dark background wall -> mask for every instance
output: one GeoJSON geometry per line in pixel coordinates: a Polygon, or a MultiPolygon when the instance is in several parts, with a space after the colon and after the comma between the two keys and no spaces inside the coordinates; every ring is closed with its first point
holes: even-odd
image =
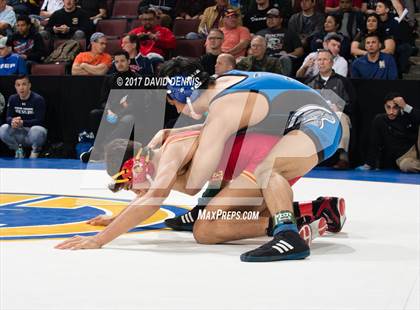
{"type": "MultiPolygon", "coordinates": [[[[41,76],[31,76],[32,90],[44,96],[47,103],[47,127],[49,131],[49,141],[55,142],[60,141],[68,143],[76,143],[77,135],[79,131],[87,127],[89,111],[99,107],[99,98],[103,77],[41,76]]],[[[351,148],[350,156],[353,166],[363,162],[364,153],[369,143],[369,133],[371,122],[375,114],[384,112],[383,107],[383,99],[386,93],[393,91],[401,93],[410,105],[420,108],[420,81],[408,81],[404,80],[392,81],[364,80],[351,80],[357,94],[357,101],[354,108],[351,148]]],[[[14,87],[14,77],[0,77],[0,92],[7,98],[15,92],[14,87]]],[[[167,106],[165,117],[166,122],[177,115],[173,108],[167,106]]],[[[0,123],[4,123],[4,114],[0,119],[0,123]]]]}

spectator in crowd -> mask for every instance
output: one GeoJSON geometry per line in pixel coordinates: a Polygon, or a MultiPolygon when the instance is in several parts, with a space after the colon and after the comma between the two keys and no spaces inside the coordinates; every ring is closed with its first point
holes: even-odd
{"type": "Polygon", "coordinates": [[[140,1],[138,8],[138,15],[140,15],[145,11],[149,10],[150,9],[154,9],[158,10],[164,14],[174,17],[175,8],[176,6],[177,0],[142,0],[144,1],[140,1]]]}
{"type": "Polygon", "coordinates": [[[221,75],[227,72],[236,68],[236,62],[234,57],[230,54],[222,53],[217,58],[214,70],[216,75],[220,76],[221,75]]]}
{"type": "Polygon", "coordinates": [[[29,67],[33,63],[40,63],[46,55],[47,53],[44,42],[41,35],[35,30],[31,22],[30,18],[26,15],[20,15],[17,19],[17,25],[16,27],[17,31],[13,34],[11,38],[13,51],[18,54],[24,59],[25,59],[29,67]]]}
{"type": "Polygon", "coordinates": [[[298,13],[293,14],[290,19],[288,25],[288,30],[298,34],[305,49],[308,48],[313,35],[321,31],[323,26],[324,16],[323,14],[315,10],[316,0],[302,0],[300,4],[302,11],[298,13]]]}
{"type": "MultiPolygon", "coordinates": [[[[139,53],[139,41],[137,35],[131,34],[123,37],[121,42],[121,46],[123,50],[127,52],[129,56],[129,64],[130,70],[142,76],[149,75],[154,75],[154,70],[152,60],[144,56],[139,53]]],[[[115,72],[116,68],[115,67],[115,61],[114,63],[112,72],[115,72]]]]}
{"type": "Polygon", "coordinates": [[[20,74],[27,74],[27,68],[26,61],[16,53],[12,53],[12,40],[7,37],[0,37],[0,76],[20,74]]]}
{"type": "Polygon", "coordinates": [[[15,81],[15,88],[17,93],[9,97],[7,108],[6,121],[0,128],[0,139],[12,150],[18,151],[19,147],[31,147],[31,151],[30,158],[37,158],[43,145],[45,144],[47,136],[47,131],[44,125],[46,106],[44,98],[31,90],[31,83],[27,76],[23,75],[17,77],[15,81]]]}
{"type": "Polygon", "coordinates": [[[15,12],[14,12],[12,7],[8,5],[7,4],[6,0],[0,0],[0,35],[11,36],[16,23],[16,17],[15,12]]]}
{"type": "MultiPolygon", "coordinates": [[[[327,14],[334,13],[338,13],[340,10],[340,0],[326,0],[325,3],[325,13],[327,14]]],[[[357,12],[357,11],[361,11],[362,7],[363,0],[352,0],[351,3],[351,10],[357,12]]]]}
{"type": "Polygon", "coordinates": [[[352,63],[351,70],[351,74],[352,78],[373,79],[378,79],[393,80],[398,78],[398,73],[396,64],[394,59],[392,55],[380,52],[381,46],[379,35],[372,33],[365,36],[365,45],[367,52],[367,54],[358,58],[352,63]]]}
{"type": "MultiPolygon", "coordinates": [[[[278,8],[281,13],[286,22],[287,22],[290,17],[292,13],[292,1],[290,0],[270,0],[270,8],[278,8]]],[[[240,6],[242,13],[243,16],[245,16],[251,11],[255,11],[257,4],[257,0],[241,0],[236,2],[240,2],[240,6]]],[[[238,6],[232,4],[234,2],[230,1],[233,6],[237,7],[238,6]]]]}
{"type": "Polygon", "coordinates": [[[409,66],[409,57],[411,56],[412,50],[410,42],[411,41],[409,25],[406,21],[397,22],[390,13],[392,7],[392,3],[388,0],[381,0],[377,2],[376,8],[376,12],[378,15],[380,20],[379,23],[379,28],[386,36],[390,36],[395,40],[396,44],[396,51],[395,55],[399,70],[400,73],[408,72],[409,66]]]}
{"type": "Polygon", "coordinates": [[[222,53],[221,47],[222,47],[224,36],[223,32],[219,29],[212,29],[207,36],[205,45],[206,49],[206,54],[200,57],[200,62],[203,67],[205,71],[212,75],[215,73],[215,67],[218,56],[222,53]]]}
{"type": "Polygon", "coordinates": [[[191,0],[178,0],[175,9],[175,15],[176,19],[199,19],[200,17],[203,13],[205,9],[214,3],[213,1],[209,1],[201,0],[203,1],[191,0]]]}
{"type": "Polygon", "coordinates": [[[259,31],[266,28],[267,12],[273,7],[269,0],[253,0],[252,5],[245,15],[244,18],[244,26],[248,28],[251,33],[255,34],[259,31]]]}
{"type": "MultiPolygon", "coordinates": [[[[231,9],[235,9],[230,5],[228,0],[216,0],[216,5],[206,8],[203,14],[198,30],[198,34],[206,36],[211,29],[216,28],[222,28],[224,24],[223,16],[226,10],[231,9]]],[[[241,18],[242,17],[238,16],[238,24],[241,25],[242,23],[241,18]]],[[[195,37],[190,37],[193,38],[195,37]]]]}
{"type": "Polygon", "coordinates": [[[91,45],[91,50],[86,52],[79,53],[74,60],[72,68],[72,75],[105,75],[111,67],[112,63],[112,56],[105,52],[106,48],[107,40],[106,36],[103,33],[97,32],[91,35],[90,41],[91,45]]]}
{"type": "MultiPolygon", "coordinates": [[[[333,92],[341,99],[331,103],[333,109],[339,118],[342,126],[342,136],[337,150],[338,156],[338,162],[334,163],[333,168],[346,169],[349,167],[349,160],[348,156],[350,137],[350,132],[351,124],[349,116],[351,114],[351,110],[355,97],[355,93],[351,83],[348,79],[334,72],[333,67],[333,56],[329,50],[319,50],[316,62],[319,69],[319,73],[305,82],[310,87],[317,90],[321,90],[321,95],[323,90],[329,90],[333,92]]],[[[326,94],[325,99],[331,101],[335,99],[335,96],[329,96],[326,94]]]]}
{"type": "Polygon", "coordinates": [[[237,65],[237,69],[247,71],[260,71],[269,72],[286,75],[290,75],[292,70],[292,63],[288,57],[279,58],[268,56],[266,54],[267,44],[265,40],[262,36],[254,36],[251,42],[251,56],[248,56],[241,59],[237,65]]]}
{"type": "Polygon", "coordinates": [[[43,32],[41,33],[44,37],[49,38],[52,36],[53,38],[66,39],[82,39],[88,36],[91,32],[92,24],[86,12],[80,8],[76,7],[76,0],[64,0],[64,5],[63,9],[58,10],[53,13],[50,17],[47,24],[46,29],[47,32],[43,32]]]}
{"type": "Polygon", "coordinates": [[[105,0],[78,0],[78,6],[84,10],[88,15],[93,24],[96,25],[98,21],[103,19],[106,18],[107,14],[107,1],[105,0]]]}
{"type": "Polygon", "coordinates": [[[366,164],[358,169],[362,170],[377,169],[398,168],[404,172],[420,172],[420,138],[419,134],[420,116],[420,110],[408,105],[403,97],[397,93],[390,93],[386,95],[384,107],[386,113],[377,114],[374,119],[372,125],[370,141],[370,146],[367,157],[366,164]]]}
{"type": "MultiPolygon", "coordinates": [[[[110,95],[111,89],[123,88],[124,86],[117,83],[118,79],[126,80],[128,77],[134,79],[140,76],[137,73],[130,70],[130,58],[126,51],[121,50],[115,53],[114,58],[114,63],[116,71],[113,74],[106,77],[103,83],[100,95],[100,109],[95,109],[90,112],[89,117],[89,130],[94,133],[96,138],[95,143],[95,153],[99,156],[103,149],[105,143],[111,141],[116,138],[126,138],[123,134],[133,126],[135,118],[132,114],[132,103],[128,97],[117,99],[110,95]],[[105,127],[101,130],[105,133],[97,137],[97,132],[100,125],[105,127]],[[104,112],[106,108],[106,114],[104,112]]],[[[88,163],[92,150],[81,155],[81,160],[88,163]]],[[[91,158],[95,160],[100,158],[91,158]]]]}
{"type": "Polygon", "coordinates": [[[223,19],[224,25],[221,29],[224,34],[224,40],[222,46],[222,52],[232,54],[236,58],[241,56],[245,56],[251,37],[249,30],[245,27],[239,25],[239,15],[238,11],[232,9],[228,9],[225,13],[223,19]]]}
{"type": "Polygon", "coordinates": [[[301,42],[299,38],[298,34],[289,31],[283,28],[283,19],[280,10],[276,8],[271,8],[267,13],[266,28],[258,32],[257,35],[264,37],[267,43],[267,55],[274,57],[290,57],[293,59],[299,58],[303,56],[304,52],[301,42]]]}
{"type": "Polygon", "coordinates": [[[367,15],[366,22],[366,30],[360,31],[355,37],[351,45],[351,55],[355,57],[363,56],[367,54],[365,47],[365,35],[373,33],[378,33],[381,41],[381,48],[382,46],[381,52],[389,54],[394,54],[395,50],[395,41],[390,36],[386,36],[379,31],[378,27],[379,21],[379,16],[375,13],[367,15]]]}
{"type": "MultiPolygon", "coordinates": [[[[339,74],[346,77],[348,72],[348,64],[346,60],[341,56],[340,57],[341,37],[334,33],[329,33],[324,39],[323,47],[331,52],[334,61],[333,68],[336,74],[339,74]]],[[[311,52],[305,59],[302,65],[297,72],[296,76],[300,78],[304,77],[309,78],[317,75],[319,71],[316,61],[318,54],[317,52],[311,52]]]]}
{"type": "Polygon", "coordinates": [[[176,40],[174,35],[171,30],[165,27],[158,25],[158,22],[156,12],[150,9],[143,13],[142,17],[143,25],[130,31],[130,34],[134,34],[137,35],[140,41],[140,53],[144,56],[149,56],[150,53],[157,54],[161,57],[165,57],[169,50],[175,48],[176,44],[176,40]]]}
{"type": "Polygon", "coordinates": [[[40,0],[8,0],[7,3],[8,5],[12,6],[14,11],[16,15],[29,15],[33,14],[35,15],[39,15],[40,9],[40,0]]]}
{"type": "MultiPolygon", "coordinates": [[[[404,6],[402,2],[406,3],[412,0],[403,0],[405,1],[397,0],[391,0],[391,4],[390,8],[393,8],[396,12],[398,16],[398,22],[400,22],[404,17],[407,13],[407,11],[404,7],[404,6]]],[[[365,14],[371,14],[376,12],[376,7],[379,0],[364,0],[362,4],[362,8],[361,11],[365,14]]]]}
{"type": "Polygon", "coordinates": [[[339,5],[339,9],[337,13],[341,18],[341,25],[338,31],[351,40],[353,39],[356,34],[362,27],[364,22],[364,18],[363,14],[359,11],[354,11],[352,5],[352,0],[340,0],[339,5]]]}
{"type": "Polygon", "coordinates": [[[41,19],[48,20],[54,12],[59,10],[63,9],[64,5],[64,4],[63,0],[45,0],[42,5],[41,9],[40,14],[41,19]]]}
{"type": "Polygon", "coordinates": [[[325,20],[324,25],[322,31],[314,35],[312,39],[310,44],[310,48],[311,52],[313,52],[323,48],[323,42],[326,35],[330,33],[335,33],[341,36],[342,39],[341,44],[340,52],[342,56],[346,59],[348,59],[350,55],[350,39],[338,31],[341,27],[341,16],[336,14],[327,14],[325,20]]]}

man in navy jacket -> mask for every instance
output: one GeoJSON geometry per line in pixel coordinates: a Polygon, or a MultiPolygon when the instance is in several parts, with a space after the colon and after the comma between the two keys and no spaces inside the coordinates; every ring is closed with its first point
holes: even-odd
{"type": "Polygon", "coordinates": [[[43,127],[44,123],[46,107],[44,98],[31,90],[31,84],[28,77],[24,75],[16,78],[15,83],[15,88],[18,93],[9,97],[6,116],[6,123],[0,127],[0,139],[11,149],[17,151],[20,147],[32,147],[30,158],[37,158],[42,147],[45,144],[47,136],[47,129],[43,127]]]}

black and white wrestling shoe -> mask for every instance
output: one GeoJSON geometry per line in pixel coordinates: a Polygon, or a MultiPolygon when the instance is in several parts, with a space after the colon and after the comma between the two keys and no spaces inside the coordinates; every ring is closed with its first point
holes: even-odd
{"type": "Polygon", "coordinates": [[[245,253],[240,256],[241,261],[246,262],[266,262],[286,260],[297,260],[306,258],[310,255],[310,251],[309,247],[296,231],[292,230],[286,230],[288,231],[283,231],[275,235],[272,240],[256,249],[245,253]]]}
{"type": "Polygon", "coordinates": [[[186,213],[182,215],[173,218],[167,219],[165,221],[165,225],[170,228],[177,231],[193,231],[193,226],[198,217],[199,211],[204,209],[207,206],[203,205],[197,205],[186,213]]]}

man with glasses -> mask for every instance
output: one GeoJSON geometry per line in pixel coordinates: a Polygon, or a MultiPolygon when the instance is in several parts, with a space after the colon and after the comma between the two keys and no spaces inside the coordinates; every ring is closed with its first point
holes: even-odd
{"type": "Polygon", "coordinates": [[[112,56],[105,52],[107,41],[106,37],[102,32],[97,32],[92,35],[90,39],[91,45],[91,50],[86,52],[79,53],[76,57],[73,64],[72,69],[72,75],[105,75],[111,67],[112,63],[112,56]]]}
{"type": "Polygon", "coordinates": [[[264,38],[260,36],[254,36],[251,42],[251,46],[249,56],[243,58],[237,65],[237,70],[252,71],[257,71],[270,72],[285,75],[290,75],[292,68],[292,64],[289,58],[276,58],[266,55],[267,44],[264,38]]]}
{"type": "MultiPolygon", "coordinates": [[[[223,15],[227,9],[233,9],[228,0],[216,0],[216,5],[206,8],[201,19],[200,24],[198,28],[198,33],[204,35],[208,35],[210,29],[223,27],[223,15]]],[[[241,25],[241,19],[239,16],[239,22],[241,25]]]]}
{"type": "Polygon", "coordinates": [[[219,29],[212,29],[209,33],[206,40],[205,44],[206,50],[206,54],[200,57],[200,62],[206,72],[207,72],[211,75],[215,74],[215,69],[216,61],[218,57],[222,52],[221,48],[223,43],[224,37],[223,32],[219,29]]]}
{"type": "Polygon", "coordinates": [[[239,21],[239,13],[235,10],[229,9],[225,12],[223,20],[225,26],[221,28],[224,34],[224,41],[222,45],[222,52],[231,54],[236,58],[246,55],[246,51],[251,39],[251,35],[247,27],[240,26],[239,21]]]}

